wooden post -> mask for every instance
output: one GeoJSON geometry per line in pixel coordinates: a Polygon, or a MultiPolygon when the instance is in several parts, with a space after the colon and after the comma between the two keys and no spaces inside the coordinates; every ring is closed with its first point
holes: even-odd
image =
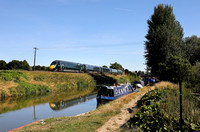
{"type": "Polygon", "coordinates": [[[183,131],[182,128],[183,124],[182,113],[182,82],[183,81],[179,80],[179,84],[180,96],[180,121],[179,119],[180,125],[180,131],[182,132],[183,131]]]}

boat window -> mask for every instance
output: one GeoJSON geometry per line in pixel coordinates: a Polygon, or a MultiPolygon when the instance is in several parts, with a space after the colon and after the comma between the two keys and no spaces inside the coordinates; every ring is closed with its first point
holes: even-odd
{"type": "Polygon", "coordinates": [[[98,93],[98,95],[108,96],[113,97],[114,96],[114,92],[113,89],[108,89],[105,87],[101,87],[101,88],[98,93]]]}

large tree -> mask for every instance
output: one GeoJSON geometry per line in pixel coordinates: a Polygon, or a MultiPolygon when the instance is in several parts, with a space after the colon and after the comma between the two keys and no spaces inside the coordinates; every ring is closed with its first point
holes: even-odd
{"type": "Polygon", "coordinates": [[[179,22],[175,19],[175,15],[173,13],[173,8],[170,6],[161,4],[154,8],[154,13],[151,17],[151,19],[147,21],[148,25],[148,32],[146,36],[145,36],[147,40],[145,42],[145,53],[146,63],[152,74],[156,76],[160,76],[160,71],[164,65],[171,55],[174,56],[182,56],[182,46],[183,30],[179,22]]]}

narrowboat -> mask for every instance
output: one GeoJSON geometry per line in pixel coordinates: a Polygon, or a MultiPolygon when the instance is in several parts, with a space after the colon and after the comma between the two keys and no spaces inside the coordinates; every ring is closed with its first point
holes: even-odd
{"type": "Polygon", "coordinates": [[[125,83],[127,84],[122,84],[118,86],[105,86],[107,85],[100,86],[99,91],[98,89],[97,100],[97,104],[100,104],[107,101],[111,101],[123,96],[133,92],[135,91],[135,88],[132,87],[131,83],[125,83]]]}

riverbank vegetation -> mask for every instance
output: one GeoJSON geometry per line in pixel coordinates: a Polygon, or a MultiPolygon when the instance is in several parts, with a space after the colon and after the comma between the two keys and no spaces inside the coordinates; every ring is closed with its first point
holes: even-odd
{"type": "Polygon", "coordinates": [[[19,96],[38,95],[42,95],[53,92],[53,93],[61,91],[79,91],[93,88],[94,91],[96,85],[95,80],[90,76],[86,74],[63,73],[40,72],[19,71],[14,71],[10,70],[12,71],[0,71],[0,85],[1,83],[0,96],[2,97],[6,97],[10,96],[15,97],[19,96]]]}
{"type": "MultiPolygon", "coordinates": [[[[180,108],[179,101],[179,91],[178,86],[172,86],[174,87],[168,86],[163,87],[159,88],[156,88],[156,90],[146,93],[137,103],[137,105],[139,109],[137,113],[130,119],[123,129],[123,131],[156,131],[179,131],[180,127],[179,120],[179,112],[180,108]]],[[[191,90],[186,88],[183,88],[183,121],[184,119],[183,131],[199,131],[200,129],[200,102],[198,98],[197,98],[193,95],[191,90]]]]}
{"type": "Polygon", "coordinates": [[[1,98],[10,97],[27,96],[32,95],[44,95],[50,93],[54,93],[62,91],[71,91],[69,92],[78,91],[85,91],[90,90],[91,92],[98,89],[96,89],[96,85],[101,84],[105,84],[124,83],[128,81],[129,81],[129,77],[125,75],[112,75],[96,74],[74,73],[49,72],[44,72],[38,71],[34,72],[30,71],[26,71],[6,70],[2,70],[4,71],[0,71],[0,96],[1,98]]]}

